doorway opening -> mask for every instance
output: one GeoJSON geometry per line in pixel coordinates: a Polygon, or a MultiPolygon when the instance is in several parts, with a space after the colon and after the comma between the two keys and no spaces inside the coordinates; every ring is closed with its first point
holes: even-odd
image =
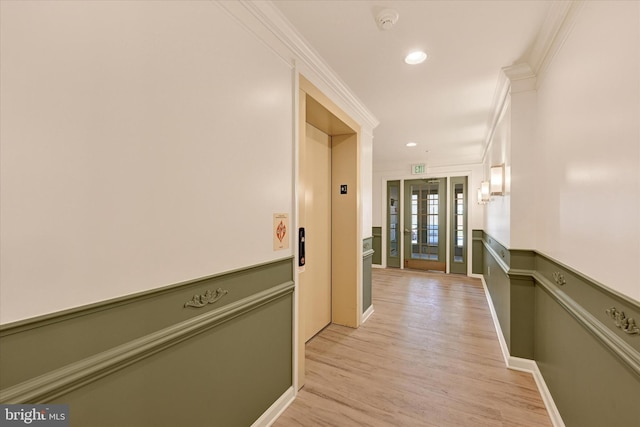
{"type": "Polygon", "coordinates": [[[355,328],[359,326],[362,303],[362,235],[360,222],[359,189],[360,160],[359,155],[360,127],[318,89],[302,76],[299,76],[299,108],[298,127],[299,131],[298,160],[298,226],[305,229],[305,265],[298,268],[297,277],[297,341],[296,374],[298,390],[304,385],[305,353],[305,343],[330,323],[334,323],[355,328]]]}
{"type": "Polygon", "coordinates": [[[405,268],[440,271],[445,273],[446,267],[446,178],[410,180],[405,181],[405,220],[404,245],[405,249],[404,264],[405,268]]]}
{"type": "Polygon", "coordinates": [[[387,181],[387,267],[398,267],[402,264],[403,268],[426,270],[467,275],[468,241],[468,178],[464,176],[387,181]],[[402,248],[401,254],[396,248],[402,248]],[[397,200],[401,192],[402,198],[397,200]]]}

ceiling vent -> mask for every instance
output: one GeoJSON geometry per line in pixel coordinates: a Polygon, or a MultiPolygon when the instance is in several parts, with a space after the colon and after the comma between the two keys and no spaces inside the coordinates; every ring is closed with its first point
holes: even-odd
{"type": "Polygon", "coordinates": [[[378,26],[381,30],[389,30],[395,25],[399,18],[399,15],[397,11],[393,9],[384,9],[378,13],[376,17],[376,21],[378,26]]]}

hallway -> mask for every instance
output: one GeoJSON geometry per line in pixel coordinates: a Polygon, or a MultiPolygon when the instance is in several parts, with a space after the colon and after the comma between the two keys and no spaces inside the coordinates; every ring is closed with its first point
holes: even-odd
{"type": "Polygon", "coordinates": [[[272,426],[277,427],[300,426],[435,426],[551,426],[550,421],[531,374],[506,369],[480,280],[462,276],[392,269],[373,269],[373,304],[376,311],[359,330],[333,325],[328,327],[307,344],[306,384],[294,402],[272,426]]]}

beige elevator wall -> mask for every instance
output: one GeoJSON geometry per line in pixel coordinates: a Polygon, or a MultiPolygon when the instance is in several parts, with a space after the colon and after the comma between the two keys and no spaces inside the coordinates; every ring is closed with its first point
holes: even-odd
{"type": "Polygon", "coordinates": [[[301,295],[301,308],[305,314],[304,341],[306,342],[331,322],[331,142],[331,138],[325,133],[306,122],[305,156],[304,162],[301,166],[301,177],[305,183],[305,199],[304,203],[306,216],[305,226],[306,234],[306,260],[305,271],[300,277],[302,290],[301,295]]]}
{"type": "Polygon", "coordinates": [[[351,327],[358,327],[361,300],[360,287],[355,285],[361,283],[362,279],[358,274],[361,263],[361,257],[359,250],[362,246],[362,240],[358,233],[360,229],[358,203],[359,162],[358,157],[358,136],[354,134],[332,136],[332,179],[333,183],[332,202],[332,322],[351,327]],[[339,190],[342,185],[347,185],[347,194],[341,194],[339,190]]]}

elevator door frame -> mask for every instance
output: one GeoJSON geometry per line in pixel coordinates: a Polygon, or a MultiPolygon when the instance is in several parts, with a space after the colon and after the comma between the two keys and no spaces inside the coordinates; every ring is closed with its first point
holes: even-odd
{"type": "MultiPolygon", "coordinates": [[[[331,225],[331,322],[337,324],[355,328],[360,327],[362,311],[362,232],[361,227],[362,207],[360,201],[360,126],[316,87],[303,76],[299,75],[298,119],[297,123],[298,135],[298,168],[302,164],[300,160],[302,144],[306,139],[306,122],[331,136],[331,208],[332,212],[331,225]],[[346,185],[346,194],[340,190],[346,185]]],[[[301,294],[304,290],[304,267],[298,267],[295,272],[296,286],[296,300],[294,310],[296,322],[294,333],[294,385],[297,391],[304,385],[305,369],[304,313],[301,304],[301,294]]],[[[298,228],[305,226],[305,215],[304,208],[305,188],[299,168],[296,173],[297,210],[296,223],[298,228]]]]}

